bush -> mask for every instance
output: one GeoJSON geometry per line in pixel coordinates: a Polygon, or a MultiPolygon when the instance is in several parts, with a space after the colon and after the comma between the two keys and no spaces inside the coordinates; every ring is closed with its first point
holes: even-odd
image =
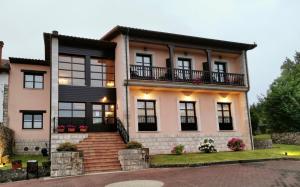
{"type": "Polygon", "coordinates": [[[131,141],[127,143],[126,148],[129,149],[138,149],[143,147],[142,144],[136,141],[131,141]]]}
{"type": "Polygon", "coordinates": [[[215,148],[214,144],[214,140],[210,138],[205,138],[203,142],[203,143],[200,144],[199,149],[201,151],[207,153],[216,152],[217,150],[215,148]]]}
{"type": "Polygon", "coordinates": [[[229,149],[233,150],[234,151],[240,151],[244,149],[245,148],[245,144],[244,144],[242,139],[237,138],[233,138],[229,140],[227,145],[229,149]]]}
{"type": "Polygon", "coordinates": [[[57,149],[58,152],[63,151],[77,151],[77,146],[76,145],[69,142],[65,142],[65,143],[60,144],[57,149]]]}
{"type": "Polygon", "coordinates": [[[173,154],[180,155],[184,153],[184,145],[180,145],[182,144],[176,146],[172,149],[171,153],[173,154]]]}

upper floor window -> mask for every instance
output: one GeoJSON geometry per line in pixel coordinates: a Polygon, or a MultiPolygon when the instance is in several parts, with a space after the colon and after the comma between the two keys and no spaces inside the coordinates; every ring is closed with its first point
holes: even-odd
{"type": "Polygon", "coordinates": [[[60,55],[59,58],[59,84],[62,85],[84,86],[85,86],[85,59],[84,57],[70,56],[66,56],[60,55]]]}
{"type": "Polygon", "coordinates": [[[24,72],[24,88],[42,89],[43,89],[44,85],[44,78],[43,73],[28,72],[24,72]]]}
{"type": "Polygon", "coordinates": [[[138,53],[137,55],[136,53],[136,66],[137,64],[136,70],[132,76],[138,76],[147,77],[151,77],[152,75],[152,56],[148,54],[142,54],[138,53]]]}
{"type": "Polygon", "coordinates": [[[226,63],[224,62],[215,62],[214,65],[214,72],[217,72],[217,74],[214,74],[214,77],[215,81],[220,82],[225,82],[227,80],[226,77],[227,76],[226,73],[226,63]]]}
{"type": "Polygon", "coordinates": [[[23,129],[42,129],[43,127],[43,112],[37,111],[24,111],[23,114],[23,129]]]}
{"type": "Polygon", "coordinates": [[[177,73],[176,78],[183,79],[190,79],[191,77],[191,59],[187,58],[178,58],[177,63],[177,73]]]}
{"type": "Polygon", "coordinates": [[[157,131],[157,122],[155,105],[155,101],[153,100],[139,100],[137,101],[138,113],[138,130],[141,131],[157,131]]]}
{"type": "Polygon", "coordinates": [[[197,130],[197,120],[195,112],[195,102],[190,102],[180,101],[180,108],[181,126],[181,130],[197,130]]]}
{"type": "Polygon", "coordinates": [[[233,130],[233,126],[231,112],[231,104],[229,103],[222,103],[218,102],[217,105],[218,112],[218,116],[219,130],[233,130]]]}
{"type": "Polygon", "coordinates": [[[90,82],[92,87],[114,87],[114,66],[112,61],[99,59],[91,59],[91,69],[90,67],[91,75],[91,82],[90,82]]]}

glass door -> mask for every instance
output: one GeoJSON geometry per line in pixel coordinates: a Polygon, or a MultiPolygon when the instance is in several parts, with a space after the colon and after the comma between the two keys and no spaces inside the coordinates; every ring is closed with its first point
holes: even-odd
{"type": "Polygon", "coordinates": [[[109,131],[116,131],[115,118],[115,105],[111,104],[93,104],[92,107],[92,123],[90,129],[92,131],[104,131],[102,132],[109,131]]]}

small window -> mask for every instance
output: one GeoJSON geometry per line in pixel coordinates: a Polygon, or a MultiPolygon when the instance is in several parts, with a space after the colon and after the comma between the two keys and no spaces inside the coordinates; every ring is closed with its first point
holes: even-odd
{"type": "Polygon", "coordinates": [[[35,111],[33,112],[23,112],[23,129],[42,129],[43,127],[43,112],[35,111]]]}
{"type": "Polygon", "coordinates": [[[24,73],[24,88],[41,89],[43,89],[44,85],[44,78],[43,74],[37,73],[26,73],[28,72],[24,73]]]}
{"type": "Polygon", "coordinates": [[[219,126],[219,130],[233,130],[233,126],[231,112],[231,107],[230,103],[217,103],[218,111],[218,118],[219,126]]]}
{"type": "Polygon", "coordinates": [[[181,101],[180,104],[180,108],[181,126],[181,130],[184,131],[197,130],[197,120],[195,112],[195,102],[189,102],[181,101]]]}
{"type": "Polygon", "coordinates": [[[138,130],[141,131],[157,131],[157,121],[155,105],[155,101],[151,100],[139,100],[137,101],[138,115],[138,130]]]}

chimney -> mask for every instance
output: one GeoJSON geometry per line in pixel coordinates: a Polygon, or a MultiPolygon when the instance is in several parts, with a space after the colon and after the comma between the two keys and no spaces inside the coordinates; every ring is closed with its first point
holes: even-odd
{"type": "Polygon", "coordinates": [[[0,41],[0,63],[2,63],[2,49],[4,45],[4,42],[2,41],[0,41]]]}

